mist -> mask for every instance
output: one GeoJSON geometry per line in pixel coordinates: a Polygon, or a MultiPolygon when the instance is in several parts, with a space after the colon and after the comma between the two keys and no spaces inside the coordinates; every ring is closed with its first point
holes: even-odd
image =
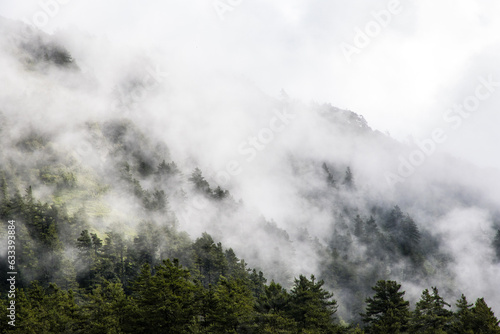
{"type": "MultiPolygon", "coordinates": [[[[500,312],[500,296],[496,287],[500,272],[491,243],[500,224],[498,219],[500,164],[496,152],[500,73],[495,65],[500,51],[497,16],[500,6],[492,1],[437,5],[427,0],[416,4],[401,3],[385,28],[348,60],[341,43],[354,43],[356,28],[375,20],[373,13],[391,9],[390,1],[319,2],[293,1],[240,1],[222,8],[204,0],[187,3],[155,1],[140,5],[130,1],[82,1],[53,1],[47,8],[34,1],[1,4],[0,17],[0,120],[1,138],[0,166],[14,171],[23,187],[32,186],[35,197],[52,202],[55,189],[35,177],[20,179],[36,166],[49,164],[79,172],[78,186],[86,191],[66,202],[71,214],[86,205],[94,228],[100,234],[114,228],[133,236],[146,213],[116,174],[117,166],[137,156],[155,167],[164,160],[174,161],[182,172],[169,182],[159,183],[151,175],[138,178],[143,189],[162,189],[167,195],[172,216],[152,216],[172,223],[194,240],[207,232],[269,278],[289,286],[299,274],[318,274],[340,298],[348,299],[328,277],[321,277],[326,268],[325,253],[342,248],[336,237],[354,240],[344,251],[351,261],[365,261],[371,249],[351,237],[352,218],[375,216],[379,225],[384,214],[373,209],[399,207],[416,221],[424,242],[436,252],[425,261],[430,277],[409,277],[405,263],[367,262],[363,275],[384,267],[385,277],[401,281],[413,305],[422,289],[437,285],[451,304],[464,292],[471,300],[485,296],[495,312],[500,312]],[[27,46],[34,43],[62,46],[71,54],[74,66],[68,68],[36,61],[37,57],[27,46]],[[216,204],[197,193],[189,179],[197,166],[212,188],[219,186],[230,191],[231,201],[216,204]],[[466,106],[481,85],[482,97],[459,122],[445,119],[462,114],[449,112],[457,103],[466,106]],[[18,145],[34,134],[51,145],[43,149],[25,149],[18,145]],[[354,188],[343,185],[348,166],[354,178],[354,188]],[[330,174],[337,184],[334,191],[325,180],[330,174]],[[440,257],[450,259],[444,266],[440,257]]],[[[339,309],[348,318],[349,310],[339,309]]]]}

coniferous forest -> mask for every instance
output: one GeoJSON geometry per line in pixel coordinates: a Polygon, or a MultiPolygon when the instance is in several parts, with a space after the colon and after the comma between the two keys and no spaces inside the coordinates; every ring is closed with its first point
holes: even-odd
{"type": "MultiPolygon", "coordinates": [[[[85,206],[69,211],[63,199],[78,191],[78,174],[68,169],[47,170],[49,166],[27,172],[55,188],[55,202],[42,202],[33,195],[33,188],[30,184],[21,193],[18,173],[4,168],[0,174],[1,197],[0,215],[5,232],[9,221],[15,220],[18,279],[16,290],[16,313],[15,328],[2,321],[3,331],[17,333],[500,333],[499,322],[483,297],[469,302],[463,294],[453,301],[446,301],[435,286],[424,289],[417,303],[410,305],[400,284],[396,281],[379,279],[382,275],[378,271],[365,278],[357,276],[364,270],[350,260],[338,245],[349,248],[348,241],[368,245],[382,257],[390,261],[406,260],[413,275],[429,275],[424,266],[426,259],[438,255],[422,248],[422,234],[411,217],[396,206],[390,210],[375,209],[369,219],[362,219],[358,213],[344,227],[351,238],[339,232],[327,249],[317,249],[324,259],[324,268],[315,275],[299,275],[290,281],[278,275],[288,286],[267,277],[262,271],[252,268],[230,248],[226,247],[206,232],[194,240],[179,229],[179,221],[171,210],[167,195],[160,189],[145,190],[138,179],[153,179],[158,183],[176,184],[173,180],[183,175],[175,163],[162,161],[155,167],[136,160],[116,166],[120,185],[139,200],[144,218],[137,223],[137,233],[124,232],[116,225],[102,232],[95,228],[92,219],[104,220],[89,215],[85,206]],[[325,280],[341,294],[349,292],[353,300],[342,299],[352,308],[349,323],[336,314],[340,303],[325,285],[325,280]],[[368,282],[373,283],[364,300],[357,300],[368,282]]],[[[197,167],[186,179],[191,191],[216,207],[236,210],[244,204],[235,202],[230,193],[218,187],[213,188],[197,167]]],[[[31,136],[18,146],[31,152],[48,149],[49,143],[36,136],[31,136]]],[[[7,310],[9,287],[7,261],[2,261],[2,309],[7,310]]],[[[339,190],[328,167],[323,164],[325,186],[335,193],[339,190]]],[[[351,189],[355,186],[353,173],[347,169],[342,186],[351,189]]],[[[272,223],[263,222],[270,232],[289,237],[272,223]]],[[[105,186],[95,184],[95,191],[107,191],[105,186]]],[[[126,150],[121,144],[118,150],[126,150]]]]}
{"type": "Polygon", "coordinates": [[[46,33],[27,29],[25,24],[0,17],[0,184],[0,333],[36,334],[41,333],[318,333],[446,333],[453,334],[500,333],[500,288],[500,197],[497,186],[500,174],[440,152],[436,142],[403,143],[371,127],[362,115],[324,103],[304,103],[289,96],[283,89],[279,96],[271,96],[246,79],[218,72],[208,74],[174,56],[179,50],[170,49],[172,59],[129,49],[77,31],[46,33]],[[418,156],[425,157],[421,164],[410,164],[418,156]]]}

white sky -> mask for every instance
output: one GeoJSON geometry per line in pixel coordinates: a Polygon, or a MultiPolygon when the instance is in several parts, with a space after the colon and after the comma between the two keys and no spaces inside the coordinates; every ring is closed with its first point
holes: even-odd
{"type": "Polygon", "coordinates": [[[498,61],[500,54],[500,2],[492,0],[401,1],[402,13],[391,16],[390,23],[348,62],[339,48],[343,42],[353,44],[356,28],[363,30],[374,20],[372,13],[386,9],[390,1],[384,0],[329,1],[325,0],[220,0],[162,0],[140,1],[122,0],[59,0],[24,1],[4,0],[0,3],[0,16],[34,22],[34,18],[49,18],[40,28],[50,33],[60,29],[76,28],[100,36],[105,35],[114,43],[163,49],[170,56],[197,67],[225,71],[246,77],[267,93],[276,97],[282,88],[291,96],[307,101],[329,102],[336,106],[352,110],[364,116],[372,127],[389,133],[396,138],[404,141],[410,136],[420,139],[428,138],[434,127],[445,127],[449,138],[440,148],[485,166],[500,167],[500,158],[495,154],[500,132],[496,130],[499,123],[500,88],[455,130],[448,129],[442,118],[447,109],[474,93],[479,77],[491,75],[500,81],[498,61]],[[222,21],[214,8],[214,3],[234,3],[231,11],[225,12],[222,21]],[[50,16],[41,12],[44,5],[52,12],[50,16]]]}

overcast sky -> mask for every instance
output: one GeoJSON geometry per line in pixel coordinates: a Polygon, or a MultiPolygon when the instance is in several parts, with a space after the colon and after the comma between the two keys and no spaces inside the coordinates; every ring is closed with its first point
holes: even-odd
{"type": "Polygon", "coordinates": [[[500,87],[494,87],[489,97],[481,100],[469,117],[447,122],[443,118],[454,105],[462,103],[475,94],[481,78],[500,82],[498,61],[500,54],[500,2],[492,0],[396,1],[258,0],[162,0],[147,1],[115,0],[104,1],[90,0],[29,0],[23,1],[5,0],[0,3],[0,16],[29,22],[48,32],[75,28],[97,36],[105,36],[113,43],[160,49],[173,58],[180,59],[196,68],[222,71],[246,77],[266,93],[277,97],[282,88],[291,96],[306,101],[327,102],[363,115],[372,127],[403,141],[412,136],[418,140],[429,138],[436,127],[445,129],[447,140],[439,148],[473,161],[479,165],[500,167],[496,146],[500,139],[499,125],[500,87]]]}

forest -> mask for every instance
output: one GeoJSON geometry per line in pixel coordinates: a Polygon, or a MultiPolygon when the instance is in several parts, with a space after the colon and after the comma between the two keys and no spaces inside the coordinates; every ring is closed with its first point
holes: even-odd
{"type": "Polygon", "coordinates": [[[498,317],[500,290],[496,288],[500,261],[500,213],[494,185],[495,175],[439,153],[399,185],[387,185],[383,176],[402,153],[415,149],[369,127],[362,115],[324,103],[302,103],[285,95],[272,98],[244,80],[223,84],[215,102],[206,90],[211,84],[192,79],[202,87],[177,86],[173,93],[164,85],[143,79],[154,63],[142,56],[114,64],[102,44],[91,48],[97,55],[89,62],[74,58],[62,41],[41,33],[22,40],[0,19],[3,67],[8,76],[8,94],[0,91],[0,306],[4,312],[0,324],[1,333],[454,333],[500,333],[498,317]],[[238,156],[238,142],[249,143],[252,136],[268,133],[274,136],[249,157],[238,156]],[[287,112],[297,118],[279,133],[267,128],[278,112],[287,112]],[[239,161],[242,173],[222,182],[216,173],[239,161]],[[102,63],[100,70],[91,71],[92,61],[102,63]],[[15,260],[9,257],[15,247],[15,260]]]}
{"type": "MultiPolygon", "coordinates": [[[[437,286],[423,290],[419,301],[411,308],[399,283],[391,280],[378,280],[366,300],[359,322],[347,324],[336,316],[338,304],[333,294],[324,287],[325,280],[299,275],[288,290],[274,280],[268,281],[263,272],[250,268],[244,260],[205,233],[193,242],[185,233],[178,231],[174,221],[159,224],[154,221],[141,221],[138,234],[130,237],[118,232],[109,231],[101,235],[89,231],[89,219],[83,208],[71,216],[64,207],[51,203],[42,203],[33,196],[31,186],[24,193],[10,192],[4,171],[2,172],[0,216],[3,222],[14,220],[16,224],[17,266],[20,280],[15,292],[16,316],[14,322],[1,321],[2,332],[26,333],[500,333],[499,322],[483,297],[471,304],[463,294],[452,306],[441,297],[437,286]],[[78,254],[71,264],[64,251],[73,247],[78,254]]],[[[401,252],[411,254],[412,242],[418,242],[418,231],[408,216],[402,217],[397,208],[392,211],[395,225],[398,219],[405,221],[409,232],[404,235],[415,240],[399,240],[401,252]]],[[[218,201],[230,195],[219,188],[212,190],[197,168],[189,179],[196,188],[218,201]]],[[[160,191],[144,198],[144,207],[148,210],[158,210],[169,216],[166,196],[160,191]]],[[[373,234],[377,227],[372,218],[365,223],[356,216],[356,235],[373,234]]],[[[7,260],[1,263],[2,291],[9,291],[7,260]]],[[[158,165],[156,173],[178,173],[175,163],[158,165]]],[[[1,308],[9,313],[7,294],[2,292],[1,308]]]]}

